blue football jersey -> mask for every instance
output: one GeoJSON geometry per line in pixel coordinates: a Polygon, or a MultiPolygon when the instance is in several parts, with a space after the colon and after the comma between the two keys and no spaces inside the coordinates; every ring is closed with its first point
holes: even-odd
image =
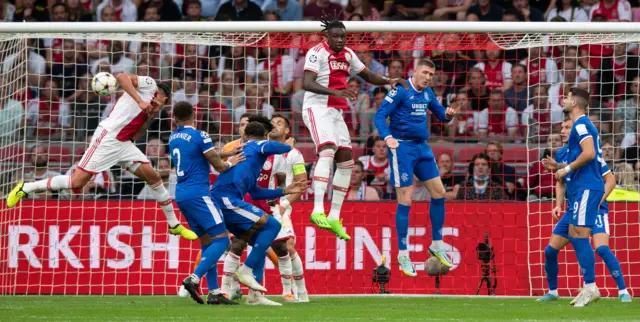
{"type": "Polygon", "coordinates": [[[176,201],[200,198],[204,195],[208,195],[209,183],[210,163],[203,154],[214,149],[212,140],[206,132],[197,130],[189,126],[179,126],[171,135],[169,141],[169,149],[173,163],[175,167],[178,180],[176,188],[176,201]]]}
{"type": "Polygon", "coordinates": [[[576,119],[570,132],[568,145],[569,153],[568,163],[575,161],[582,152],[580,143],[587,138],[591,138],[596,152],[596,157],[580,168],[570,173],[570,179],[577,192],[579,190],[604,191],[604,182],[602,178],[601,162],[602,156],[600,146],[600,141],[598,131],[587,117],[584,114],[576,119]]]}
{"type": "Polygon", "coordinates": [[[258,177],[268,156],[276,154],[281,154],[289,152],[292,148],[290,146],[282,143],[271,141],[249,141],[243,148],[243,154],[246,158],[244,162],[239,163],[231,169],[220,174],[212,189],[214,193],[217,191],[230,193],[240,199],[244,197],[247,192],[251,192],[256,188],[258,177]]]}
{"type": "Polygon", "coordinates": [[[438,102],[437,98],[429,86],[421,91],[417,91],[409,79],[409,89],[399,86],[395,89],[390,90],[379,108],[375,116],[374,121],[381,138],[385,139],[390,136],[400,140],[426,140],[429,138],[428,124],[428,115],[427,110],[431,110],[437,117],[441,121],[448,122],[445,113],[445,108],[438,102]],[[389,118],[389,125],[387,125],[387,118],[389,118]]]}

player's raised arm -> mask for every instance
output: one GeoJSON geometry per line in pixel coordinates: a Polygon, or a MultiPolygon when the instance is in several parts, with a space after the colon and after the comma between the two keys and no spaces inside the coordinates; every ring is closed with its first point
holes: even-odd
{"type": "Polygon", "coordinates": [[[447,109],[440,103],[430,87],[428,87],[424,90],[426,90],[430,98],[430,102],[428,107],[431,111],[440,121],[447,122],[451,121],[451,120],[455,114],[455,109],[447,109]]]}
{"type": "Polygon", "coordinates": [[[142,110],[146,112],[150,107],[150,103],[144,101],[136,89],[139,87],[138,76],[136,75],[124,73],[121,73],[116,76],[117,81],[125,92],[134,99],[134,100],[139,106],[142,110]]]}
{"type": "MultiPolygon", "coordinates": [[[[396,90],[398,84],[408,90],[409,86],[406,80],[401,78],[390,78],[374,73],[365,66],[357,75],[364,79],[367,82],[374,85],[389,85],[396,90]]],[[[359,62],[358,58],[354,56],[353,60],[354,58],[359,62]]]]}
{"type": "Polygon", "coordinates": [[[377,129],[380,136],[387,144],[391,148],[397,148],[397,141],[393,138],[391,134],[387,123],[387,119],[394,109],[396,108],[403,98],[405,93],[404,89],[399,88],[390,90],[380,106],[377,111],[374,118],[374,123],[377,129]],[[387,142],[387,138],[388,139],[395,141],[395,145],[391,142],[387,142]]]}
{"type": "Polygon", "coordinates": [[[291,151],[292,147],[290,145],[272,141],[264,141],[259,144],[261,145],[260,152],[265,155],[269,156],[270,155],[283,154],[288,152],[291,151]]]}

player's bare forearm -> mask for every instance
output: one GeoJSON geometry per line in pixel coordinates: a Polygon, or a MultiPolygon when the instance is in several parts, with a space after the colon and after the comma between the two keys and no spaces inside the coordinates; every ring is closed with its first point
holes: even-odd
{"type": "Polygon", "coordinates": [[[142,99],[135,89],[138,87],[138,80],[136,75],[121,73],[116,76],[116,78],[122,89],[134,99],[136,103],[141,103],[142,99]]]}
{"type": "Polygon", "coordinates": [[[367,68],[365,68],[357,75],[361,77],[367,82],[374,85],[386,85],[390,84],[390,79],[372,72],[367,68]]]}
{"type": "Polygon", "coordinates": [[[229,167],[221,158],[223,153],[218,154],[215,150],[212,149],[204,154],[206,158],[216,171],[220,173],[226,171],[229,167]]]}
{"type": "Polygon", "coordinates": [[[154,117],[148,117],[144,124],[142,126],[135,134],[133,137],[133,141],[137,141],[143,137],[146,133],[150,125],[153,121],[156,118],[154,117]]]}
{"type": "Polygon", "coordinates": [[[582,151],[575,161],[571,162],[569,165],[572,171],[579,169],[585,165],[596,157],[596,152],[594,147],[592,138],[586,138],[580,143],[582,151]]]}
{"type": "MultiPolygon", "coordinates": [[[[291,204],[297,201],[301,198],[302,194],[302,192],[298,193],[294,193],[290,194],[286,197],[290,204],[291,204]]],[[[299,174],[295,175],[293,181],[296,182],[307,182],[307,174],[305,171],[303,174],[299,174]]]]}
{"type": "Polygon", "coordinates": [[[604,186],[605,189],[603,197],[601,201],[601,203],[605,201],[613,190],[615,189],[616,185],[616,180],[615,176],[611,171],[604,176],[605,185],[604,186]]]}
{"type": "Polygon", "coordinates": [[[565,195],[565,186],[563,181],[561,180],[557,180],[555,190],[556,188],[556,206],[561,208],[564,203],[565,195]]]}
{"type": "Polygon", "coordinates": [[[308,91],[318,94],[329,95],[333,96],[337,95],[337,91],[321,85],[318,83],[316,81],[317,74],[313,72],[309,71],[305,71],[304,73],[303,86],[303,90],[308,91]]]}
{"type": "Polygon", "coordinates": [[[223,159],[226,158],[231,157],[237,154],[236,153],[235,151],[228,151],[224,152],[225,151],[218,153],[218,156],[223,159]]]}

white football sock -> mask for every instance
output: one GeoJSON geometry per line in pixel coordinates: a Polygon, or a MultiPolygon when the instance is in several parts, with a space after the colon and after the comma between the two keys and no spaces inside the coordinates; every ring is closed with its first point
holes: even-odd
{"type": "Polygon", "coordinates": [[[160,181],[153,185],[148,185],[152,193],[157,201],[160,205],[167,219],[168,224],[172,228],[180,224],[176,217],[173,205],[172,200],[167,190],[164,186],[162,181],[160,181]]]}
{"type": "Polygon", "coordinates": [[[304,271],[302,263],[300,257],[296,254],[292,256],[291,255],[292,276],[293,274],[295,284],[298,289],[298,292],[307,292],[303,272],[304,274],[304,271]]]}
{"type": "Polygon", "coordinates": [[[291,280],[292,276],[292,262],[290,256],[286,255],[278,258],[278,266],[281,276],[282,283],[283,287],[283,295],[291,294],[291,290],[292,284],[291,280]]]}
{"type": "Polygon", "coordinates": [[[549,290],[548,294],[549,294],[553,295],[558,296],[558,291],[556,290],[549,290]]]}
{"type": "Polygon", "coordinates": [[[351,176],[354,164],[354,160],[348,160],[348,161],[337,163],[337,169],[334,175],[333,180],[333,194],[331,208],[328,219],[335,220],[339,220],[341,208],[349,188],[351,176]]]}
{"type": "Polygon", "coordinates": [[[225,257],[223,268],[222,285],[222,289],[224,293],[229,294],[231,289],[235,282],[234,279],[234,274],[240,264],[240,257],[230,252],[229,251],[225,257]]]}
{"type": "Polygon", "coordinates": [[[313,213],[325,213],[324,204],[324,200],[329,180],[329,177],[335,154],[335,151],[328,149],[320,152],[319,157],[313,172],[314,207],[313,213]]]}
{"type": "Polygon", "coordinates": [[[431,249],[436,250],[444,249],[444,242],[441,240],[433,240],[430,247],[431,249]]]}
{"type": "Polygon", "coordinates": [[[56,176],[52,178],[40,180],[35,182],[27,183],[24,184],[22,190],[27,193],[36,192],[53,191],[57,191],[66,189],[70,189],[71,185],[71,176],[64,176],[56,176]]]}
{"type": "Polygon", "coordinates": [[[629,294],[626,288],[622,290],[619,290],[618,294],[620,295],[618,296],[625,294],[629,294]]]}
{"type": "Polygon", "coordinates": [[[403,256],[407,256],[408,258],[409,254],[408,250],[400,250],[398,256],[399,257],[403,256]]]}

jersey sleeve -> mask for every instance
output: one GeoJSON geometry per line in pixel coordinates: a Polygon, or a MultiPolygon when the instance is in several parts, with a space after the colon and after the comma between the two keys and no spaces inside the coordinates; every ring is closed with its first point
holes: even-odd
{"type": "Polygon", "coordinates": [[[395,89],[391,89],[387,94],[375,115],[374,122],[380,136],[384,140],[392,135],[387,124],[387,119],[391,114],[396,107],[400,104],[405,95],[405,89],[401,86],[399,86],[395,89]]]}
{"type": "Polygon", "coordinates": [[[587,124],[583,123],[577,123],[574,128],[578,138],[578,142],[581,144],[584,140],[588,138],[592,138],[593,139],[592,135],[588,129],[587,124]]]}
{"type": "Polygon", "coordinates": [[[260,153],[264,155],[270,155],[281,154],[289,152],[292,149],[289,145],[277,142],[271,141],[262,141],[258,143],[260,153]]]}
{"type": "Polygon", "coordinates": [[[320,69],[320,57],[319,53],[312,49],[308,51],[305,57],[305,61],[304,68],[305,71],[311,71],[317,73],[319,73],[320,69]]]}
{"type": "Polygon", "coordinates": [[[349,49],[350,54],[351,52],[350,67],[352,74],[358,74],[363,71],[366,66],[364,65],[353,51],[349,49]]]}
{"type": "Polygon", "coordinates": [[[598,158],[601,165],[601,174],[603,177],[607,174],[611,172],[611,171],[606,162],[602,157],[600,157],[598,158]]]}
{"type": "Polygon", "coordinates": [[[445,122],[449,122],[450,120],[446,118],[445,110],[444,106],[442,106],[435,95],[430,87],[427,87],[426,89],[430,99],[429,107],[428,107],[431,112],[436,115],[439,120],[445,122]]]}
{"type": "Polygon", "coordinates": [[[212,140],[209,135],[209,134],[203,131],[200,131],[200,148],[203,154],[215,149],[212,140]]]}
{"type": "Polygon", "coordinates": [[[303,155],[296,149],[292,149],[288,156],[288,161],[287,159],[288,166],[290,166],[294,175],[296,175],[306,173],[305,163],[303,155]]]}
{"type": "Polygon", "coordinates": [[[137,90],[142,93],[155,93],[157,90],[157,86],[155,81],[153,78],[145,76],[138,76],[138,86],[137,90]]]}

